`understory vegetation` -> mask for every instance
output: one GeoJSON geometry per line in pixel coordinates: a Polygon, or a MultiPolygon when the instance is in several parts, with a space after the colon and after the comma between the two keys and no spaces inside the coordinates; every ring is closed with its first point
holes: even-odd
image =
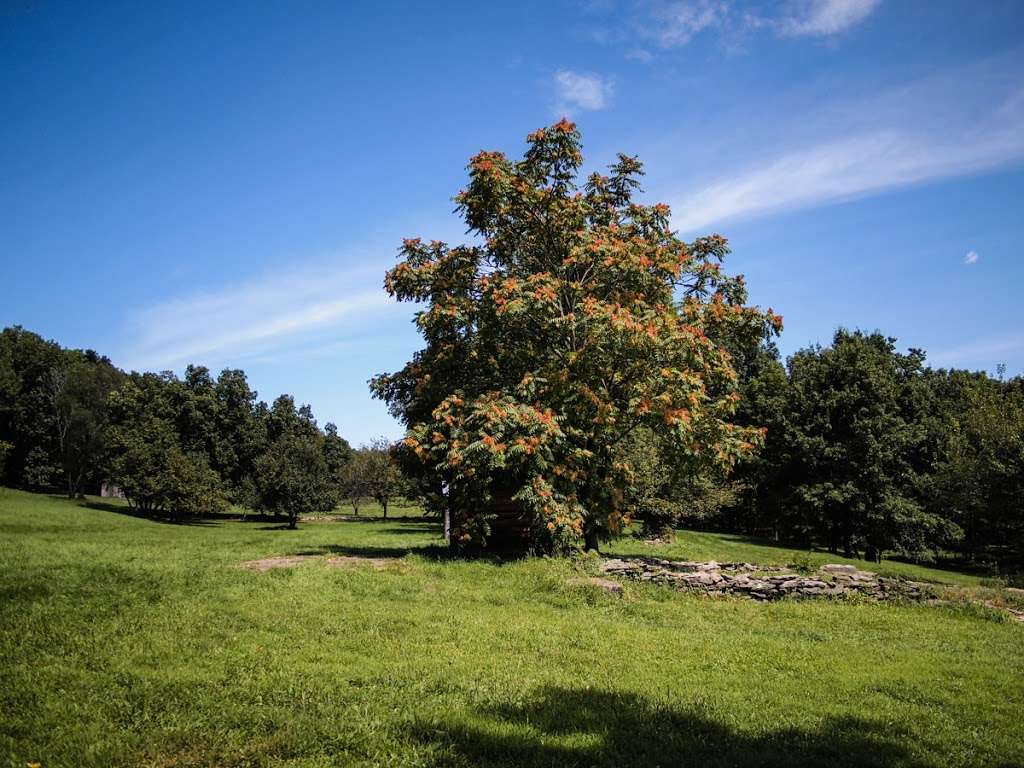
{"type": "MultiPolygon", "coordinates": [[[[405,507],[388,521],[363,509],[362,520],[308,523],[293,532],[261,521],[172,523],[136,516],[120,500],[78,500],[0,489],[0,748],[13,766],[258,766],[394,765],[399,766],[604,766],[697,765],[1009,766],[1024,763],[1019,714],[1024,704],[1024,631],[1001,612],[970,604],[931,605],[828,600],[764,602],[710,598],[630,583],[618,599],[585,582],[589,558],[457,559],[444,546],[439,523],[405,507]],[[270,555],[314,555],[295,567],[256,572],[238,566],[270,555]],[[388,558],[333,567],[329,558],[388,558]]],[[[616,553],[784,563],[804,553],[734,536],[678,531],[671,544],[657,546],[627,537],[615,545],[616,553]]],[[[970,586],[976,577],[907,564],[911,576],[970,586]]]]}

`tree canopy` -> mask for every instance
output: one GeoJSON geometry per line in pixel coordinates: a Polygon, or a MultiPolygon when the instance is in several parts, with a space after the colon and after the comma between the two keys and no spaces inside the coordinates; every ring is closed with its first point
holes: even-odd
{"type": "Polygon", "coordinates": [[[724,336],[760,338],[781,326],[781,318],[748,305],[744,281],[725,274],[720,266],[729,249],[719,234],[684,242],[669,227],[669,207],[637,202],[642,165],[636,158],[620,154],[607,174],[593,173],[580,185],[581,135],[573,124],[564,120],[530,134],[526,154],[517,162],[498,152],[481,152],[469,161],[469,186],[456,196],[456,206],[476,241],[463,246],[409,239],[402,245],[400,263],[387,274],[384,287],[397,299],[424,303],[415,320],[426,344],[400,372],[375,377],[370,386],[409,428],[401,449],[417,458],[420,472],[432,478],[451,514],[453,541],[463,545],[486,545],[491,529],[487,501],[510,496],[529,516],[532,546],[545,550],[597,545],[598,540],[620,531],[634,513],[637,499],[633,468],[619,457],[618,444],[641,426],[665,437],[673,455],[682,465],[730,467],[753,452],[764,438],[760,429],[736,425],[737,376],[726,348],[713,340],[724,336]]]}

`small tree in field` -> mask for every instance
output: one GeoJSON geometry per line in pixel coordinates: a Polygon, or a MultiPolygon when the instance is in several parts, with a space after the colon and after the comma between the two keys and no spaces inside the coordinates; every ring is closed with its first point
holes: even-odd
{"type": "Polygon", "coordinates": [[[336,482],[341,499],[351,505],[354,514],[359,516],[359,508],[363,501],[370,497],[369,471],[367,466],[368,456],[365,451],[354,451],[349,461],[342,466],[336,476],[336,482]]]}
{"type": "Polygon", "coordinates": [[[404,487],[404,481],[401,473],[391,453],[390,443],[382,438],[373,441],[370,445],[362,449],[364,459],[361,465],[365,474],[366,487],[369,495],[381,505],[384,518],[387,518],[389,501],[401,493],[404,487]]]}
{"type": "Polygon", "coordinates": [[[620,457],[619,443],[642,425],[665,437],[681,467],[730,466],[760,445],[762,432],[731,423],[738,396],[729,354],[712,339],[763,336],[767,326],[780,327],[780,318],[747,305],[743,279],[725,277],[719,265],[729,248],[718,234],[685,243],[670,230],[668,206],[635,203],[642,167],[637,159],[621,154],[608,175],[593,173],[580,190],[576,183],[582,162],[580,133],[564,120],[531,134],[525,158],[515,163],[499,152],[481,152],[469,161],[470,186],[455,199],[476,243],[460,246],[410,239],[403,243],[400,263],[386,275],[385,287],[395,297],[424,304],[415,318],[426,344],[400,372],[378,376],[370,385],[409,429],[401,446],[403,466],[418,467],[451,515],[453,544],[485,545],[492,530],[488,500],[510,498],[530,516],[532,546],[542,550],[594,547],[629,523],[636,501],[632,467],[620,457]]]}
{"type": "Polygon", "coordinates": [[[258,505],[260,509],[286,518],[290,529],[296,529],[299,514],[332,510],[338,502],[323,451],[323,439],[319,434],[308,432],[295,432],[281,436],[257,459],[255,482],[258,494],[258,505]]]}

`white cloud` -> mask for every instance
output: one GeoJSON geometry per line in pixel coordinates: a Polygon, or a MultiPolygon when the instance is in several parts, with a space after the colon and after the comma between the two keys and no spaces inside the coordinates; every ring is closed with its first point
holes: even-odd
{"type": "Polygon", "coordinates": [[[132,339],[123,355],[125,364],[138,369],[158,369],[175,368],[186,362],[239,360],[259,355],[261,360],[269,360],[279,353],[286,357],[316,333],[333,332],[344,333],[348,326],[358,326],[396,306],[378,284],[383,269],[359,272],[309,270],[271,275],[241,284],[226,286],[217,291],[170,299],[136,313],[132,323],[132,339]]]}
{"type": "Polygon", "coordinates": [[[971,265],[977,262],[979,258],[978,252],[971,250],[965,255],[963,259],[963,263],[967,265],[971,265]]]}
{"type": "Polygon", "coordinates": [[[728,13],[729,7],[726,2],[710,0],[685,0],[687,1],[665,3],[657,5],[652,10],[653,23],[646,23],[640,28],[643,34],[654,39],[663,47],[668,48],[683,45],[690,41],[697,33],[721,23],[728,13]]]}
{"type": "Polygon", "coordinates": [[[869,16],[880,3],[880,0],[805,0],[791,14],[780,19],[777,24],[781,33],[790,36],[827,36],[843,31],[860,23],[869,16]]]}
{"type": "MultiPolygon", "coordinates": [[[[733,37],[754,30],[770,30],[784,37],[830,36],[851,28],[864,21],[879,5],[882,0],[790,0],[769,5],[770,11],[764,13],[756,8],[747,10],[734,0],[655,0],[641,4],[628,29],[634,36],[653,41],[664,50],[684,46],[700,33],[714,31],[733,37]]],[[[605,42],[622,39],[627,32],[616,34],[606,31],[605,42]]]]}
{"type": "Polygon", "coordinates": [[[560,70],[555,75],[555,82],[558,100],[558,112],[563,113],[569,113],[578,110],[596,111],[606,107],[612,94],[612,83],[596,74],[580,73],[569,70],[560,70]]]}
{"type": "Polygon", "coordinates": [[[664,196],[672,205],[674,226],[687,233],[726,221],[856,199],[892,189],[989,170],[1024,161],[1024,106],[1019,75],[999,78],[983,66],[888,93],[827,114],[793,115],[793,131],[808,134],[799,144],[774,150],[759,146],[747,154],[747,164],[693,189],[664,196]],[[974,90],[969,99],[965,91],[974,90]]]}

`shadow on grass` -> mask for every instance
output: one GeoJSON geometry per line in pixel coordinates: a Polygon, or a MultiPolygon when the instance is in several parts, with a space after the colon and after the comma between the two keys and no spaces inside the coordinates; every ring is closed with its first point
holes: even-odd
{"type": "Polygon", "coordinates": [[[429,522],[420,520],[396,523],[380,529],[382,533],[386,533],[392,535],[421,535],[426,533],[442,535],[442,525],[434,520],[429,522]]]}
{"type": "Polygon", "coordinates": [[[78,506],[94,510],[109,512],[135,518],[171,525],[206,526],[215,525],[218,520],[225,519],[218,516],[204,516],[200,517],[148,512],[141,511],[122,504],[90,501],[80,501],[78,506]]]}
{"type": "Polygon", "coordinates": [[[418,515],[391,515],[387,517],[380,515],[350,514],[332,514],[318,519],[318,521],[337,523],[403,523],[407,522],[414,523],[431,523],[440,525],[440,521],[436,516],[418,515]]]}
{"type": "Polygon", "coordinates": [[[411,554],[438,562],[458,561],[471,562],[482,562],[498,565],[514,562],[526,556],[506,555],[487,553],[462,553],[453,551],[447,544],[425,544],[420,546],[326,545],[296,552],[295,556],[310,556],[329,555],[359,558],[402,558],[411,554]]]}
{"type": "Polygon", "coordinates": [[[483,722],[453,726],[443,723],[419,723],[413,732],[418,742],[433,747],[433,766],[484,766],[614,766],[618,768],[657,766],[776,766],[880,768],[897,765],[912,768],[927,765],[912,758],[906,747],[910,734],[851,716],[826,718],[816,730],[784,728],[756,734],[741,733],[702,714],[662,707],[634,694],[549,686],[525,703],[481,710],[483,722]]]}

